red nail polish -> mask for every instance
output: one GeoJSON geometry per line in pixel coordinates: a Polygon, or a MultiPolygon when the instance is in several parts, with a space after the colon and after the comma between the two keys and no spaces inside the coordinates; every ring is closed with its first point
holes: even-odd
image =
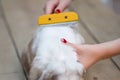
{"type": "Polygon", "coordinates": [[[59,13],[61,13],[61,11],[62,10],[58,9],[54,12],[59,13]]]}
{"type": "Polygon", "coordinates": [[[67,43],[67,40],[63,38],[60,40],[64,43],[67,43]]]}

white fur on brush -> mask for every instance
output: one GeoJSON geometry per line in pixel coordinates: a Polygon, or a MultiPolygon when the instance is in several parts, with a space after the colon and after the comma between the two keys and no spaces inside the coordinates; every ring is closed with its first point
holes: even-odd
{"type": "Polygon", "coordinates": [[[34,39],[34,40],[33,44],[32,49],[35,53],[35,56],[33,60],[31,69],[30,74],[30,78],[31,80],[34,79],[35,76],[33,76],[35,72],[34,73],[35,69],[40,73],[35,75],[40,76],[36,78],[38,79],[36,80],[82,80],[83,78],[83,70],[84,68],[82,64],[77,62],[77,58],[74,49],[69,46],[67,46],[61,42],[61,38],[64,38],[70,42],[75,43],[82,43],[83,41],[83,39],[81,35],[76,33],[75,32],[71,27],[66,26],[62,26],[54,27],[50,26],[52,27],[47,27],[39,28],[34,39]]]}

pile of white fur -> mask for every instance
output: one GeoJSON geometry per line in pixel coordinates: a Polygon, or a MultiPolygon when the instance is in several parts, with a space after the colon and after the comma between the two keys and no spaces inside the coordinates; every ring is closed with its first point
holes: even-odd
{"type": "Polygon", "coordinates": [[[81,35],[75,32],[73,28],[68,26],[56,26],[58,27],[52,26],[48,26],[50,27],[40,27],[37,32],[34,38],[30,43],[27,48],[27,49],[24,50],[22,56],[22,61],[25,71],[26,71],[29,78],[29,80],[83,80],[83,76],[84,68],[82,64],[78,62],[77,63],[77,59],[75,51],[70,47],[66,45],[61,42],[61,38],[64,38],[69,41],[76,44],[84,42],[83,41],[83,39],[81,35]]]}

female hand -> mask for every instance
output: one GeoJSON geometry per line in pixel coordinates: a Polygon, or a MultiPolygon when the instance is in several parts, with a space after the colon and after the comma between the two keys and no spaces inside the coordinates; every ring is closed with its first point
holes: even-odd
{"type": "Polygon", "coordinates": [[[45,6],[45,14],[58,13],[62,12],[62,10],[63,12],[65,8],[67,8],[71,1],[72,0],[48,0],[48,1],[45,6]]]}
{"type": "Polygon", "coordinates": [[[77,55],[78,61],[83,64],[86,69],[87,69],[94,64],[99,61],[103,59],[109,58],[113,56],[118,55],[120,54],[120,39],[119,39],[112,41],[107,42],[98,44],[84,45],[86,44],[82,45],[84,44],[74,44],[69,42],[63,38],[62,40],[61,38],[61,40],[64,44],[72,47],[75,51],[77,55]]]}

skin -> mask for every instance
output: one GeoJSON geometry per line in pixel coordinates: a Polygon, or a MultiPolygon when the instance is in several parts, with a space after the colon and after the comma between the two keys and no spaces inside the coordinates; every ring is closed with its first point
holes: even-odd
{"type": "Polygon", "coordinates": [[[78,59],[78,61],[82,63],[85,67],[87,69],[97,62],[101,60],[109,58],[113,56],[119,55],[120,53],[120,39],[116,39],[118,40],[115,40],[103,43],[97,44],[92,44],[94,45],[88,44],[83,45],[77,44],[73,44],[67,41],[66,40],[66,44],[63,40],[62,42],[66,45],[71,46],[76,51],[78,59]]]}
{"type": "MultiPolygon", "coordinates": [[[[75,49],[76,53],[77,53],[78,61],[79,61],[84,65],[86,69],[90,68],[92,65],[101,60],[112,57],[112,56],[119,55],[120,53],[120,39],[115,40],[103,43],[97,44],[92,44],[94,45],[88,44],[83,45],[77,44],[73,44],[68,41],[64,39],[65,40],[61,40],[64,44],[70,46],[75,49]]],[[[49,14],[57,12],[56,11],[56,10],[60,10],[61,12],[65,10],[64,9],[68,7],[72,0],[48,0],[48,1],[45,6],[45,14],[49,14]]]]}
{"type": "Polygon", "coordinates": [[[63,12],[65,8],[67,8],[71,2],[71,0],[48,0],[45,6],[45,14],[57,13],[56,12],[56,10],[60,10],[60,12],[63,12]]]}

